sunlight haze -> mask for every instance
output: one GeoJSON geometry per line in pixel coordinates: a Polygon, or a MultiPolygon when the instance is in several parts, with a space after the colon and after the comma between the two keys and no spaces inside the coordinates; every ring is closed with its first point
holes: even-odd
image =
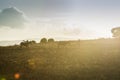
{"type": "Polygon", "coordinates": [[[105,0],[107,1],[101,0],[91,0],[93,1],[85,0],[50,0],[52,1],[46,0],[0,0],[0,40],[20,40],[33,38],[52,37],[56,39],[56,40],[63,39],[61,40],[68,39],[86,39],[101,38],[105,38],[112,37],[111,32],[111,30],[112,28],[120,25],[119,20],[120,22],[120,13],[119,9],[120,7],[118,3],[120,2],[119,0],[105,0]]]}

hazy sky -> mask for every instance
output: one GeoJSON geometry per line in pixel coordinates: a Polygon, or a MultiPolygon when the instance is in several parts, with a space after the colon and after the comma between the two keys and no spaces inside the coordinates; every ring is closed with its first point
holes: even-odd
{"type": "Polygon", "coordinates": [[[107,37],[111,37],[111,31],[110,33],[111,28],[120,26],[120,0],[0,0],[0,40],[14,40],[34,38],[48,37],[52,37],[58,39],[85,39],[92,38],[107,37]]]}

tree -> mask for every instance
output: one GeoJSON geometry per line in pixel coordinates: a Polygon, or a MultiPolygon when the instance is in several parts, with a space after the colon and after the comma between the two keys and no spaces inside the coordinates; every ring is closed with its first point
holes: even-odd
{"type": "Polygon", "coordinates": [[[42,38],[40,42],[41,43],[47,43],[47,39],[46,38],[42,38]]]}
{"type": "Polygon", "coordinates": [[[113,35],[113,37],[120,38],[120,27],[115,27],[117,28],[113,28],[111,31],[113,35]]]}
{"type": "Polygon", "coordinates": [[[33,40],[29,42],[32,44],[36,44],[36,41],[33,40]]]}
{"type": "Polygon", "coordinates": [[[29,47],[30,44],[28,40],[25,41],[24,39],[23,42],[20,43],[20,46],[23,47],[24,46],[25,47],[29,47]]]}
{"type": "Polygon", "coordinates": [[[49,44],[50,43],[54,42],[54,40],[55,39],[51,38],[49,39],[48,40],[49,44]]]}

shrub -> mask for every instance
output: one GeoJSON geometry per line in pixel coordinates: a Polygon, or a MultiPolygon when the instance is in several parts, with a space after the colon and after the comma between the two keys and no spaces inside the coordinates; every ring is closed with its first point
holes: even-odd
{"type": "Polygon", "coordinates": [[[47,43],[47,39],[46,38],[42,38],[40,42],[41,43],[47,43]]]}
{"type": "Polygon", "coordinates": [[[48,40],[49,44],[50,43],[54,42],[54,40],[55,39],[51,38],[49,39],[48,40]]]}

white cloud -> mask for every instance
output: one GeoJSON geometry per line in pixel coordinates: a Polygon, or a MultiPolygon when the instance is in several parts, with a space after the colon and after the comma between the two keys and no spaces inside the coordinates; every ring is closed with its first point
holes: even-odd
{"type": "Polygon", "coordinates": [[[25,16],[23,12],[14,7],[9,7],[11,8],[6,8],[1,11],[0,14],[0,27],[6,27],[15,28],[19,28],[23,27],[25,22],[26,22],[26,20],[25,16]]]}

